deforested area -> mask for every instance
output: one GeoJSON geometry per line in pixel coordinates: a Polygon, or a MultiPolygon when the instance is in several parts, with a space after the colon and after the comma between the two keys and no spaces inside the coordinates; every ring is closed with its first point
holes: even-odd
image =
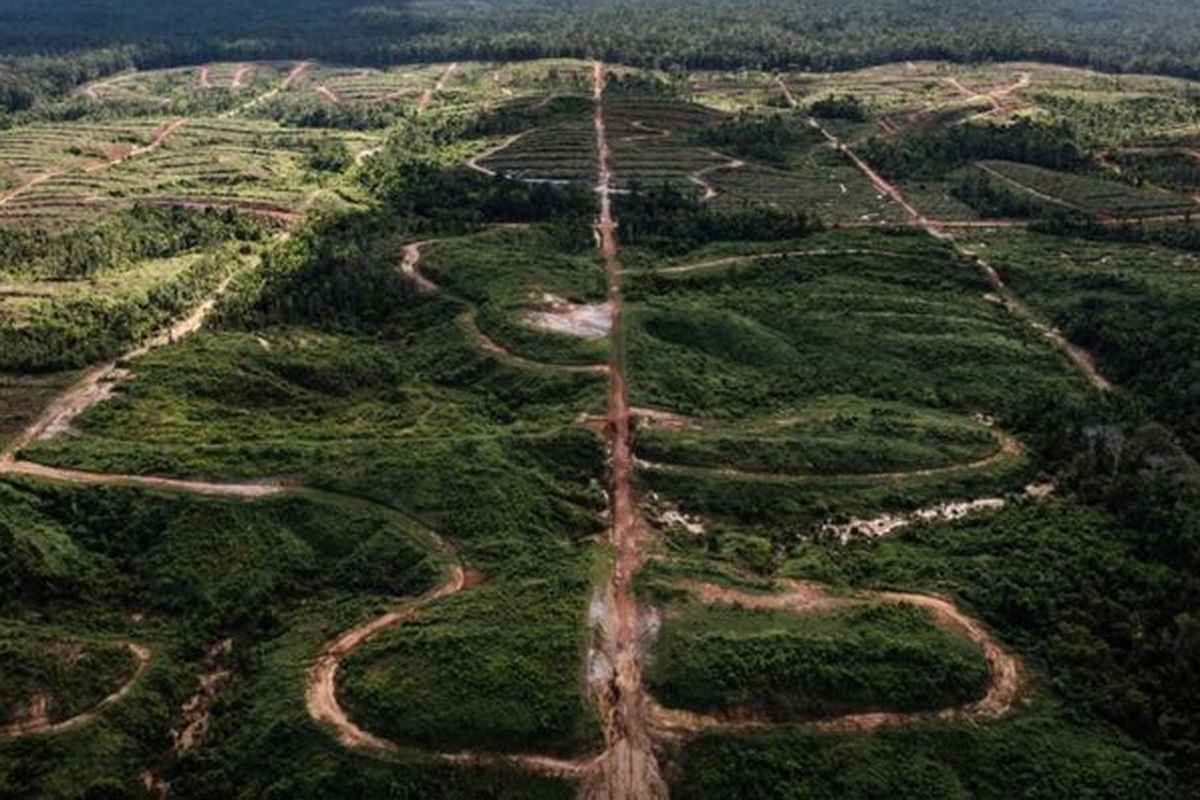
{"type": "Polygon", "coordinates": [[[1089,0],[1030,3],[799,2],[457,3],[217,2],[194,8],[119,0],[85,4],[0,1],[0,798],[250,800],[257,798],[663,800],[667,798],[1174,799],[1200,794],[1200,178],[1200,14],[1179,4],[1089,0]]]}

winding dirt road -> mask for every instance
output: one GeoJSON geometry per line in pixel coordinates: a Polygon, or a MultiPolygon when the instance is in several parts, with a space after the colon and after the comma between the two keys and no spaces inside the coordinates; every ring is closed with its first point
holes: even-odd
{"type": "Polygon", "coordinates": [[[984,457],[965,463],[911,470],[875,473],[825,474],[809,474],[762,472],[725,467],[711,467],[689,466],[638,460],[636,466],[641,469],[678,474],[715,475],[750,481],[805,484],[846,483],[861,481],[875,481],[899,483],[911,479],[941,476],[980,470],[1000,463],[1017,459],[1023,455],[1024,449],[1016,438],[1002,431],[993,431],[997,439],[997,450],[984,457]]]}
{"type": "Polygon", "coordinates": [[[100,701],[93,709],[56,723],[52,723],[40,715],[25,721],[12,723],[0,728],[0,740],[18,738],[30,735],[57,733],[80,727],[89,723],[104,709],[124,699],[142,676],[151,659],[151,652],[146,646],[127,641],[126,645],[136,664],[135,672],[120,688],[100,701]]]}
{"type": "MultiPolygon", "coordinates": [[[[513,353],[486,335],[478,326],[476,309],[472,308],[460,317],[460,323],[478,348],[499,360],[512,366],[536,370],[550,370],[575,373],[603,374],[608,372],[609,368],[608,364],[577,364],[535,361],[513,353]]],[[[429,295],[439,291],[438,285],[421,273],[419,267],[423,246],[430,242],[418,242],[404,246],[400,267],[401,273],[405,279],[414,285],[419,294],[429,295]]]]}
{"type": "MultiPolygon", "coordinates": [[[[840,733],[867,732],[886,726],[910,724],[931,720],[975,723],[994,720],[1010,712],[1027,688],[1026,672],[1019,658],[1004,648],[980,622],[964,613],[951,600],[935,595],[886,591],[861,591],[850,597],[834,597],[818,584],[795,581],[783,582],[788,591],[781,594],[754,594],[706,582],[686,581],[677,585],[707,604],[728,604],[750,609],[771,609],[810,613],[833,610],[871,601],[916,606],[928,612],[939,627],[965,636],[981,649],[989,667],[989,680],[984,697],[971,703],[932,711],[910,712],[874,712],[854,713],[793,724],[789,727],[840,733]]],[[[779,725],[747,710],[739,710],[727,714],[710,715],[663,707],[654,702],[651,719],[656,730],[666,735],[692,734],[715,729],[750,729],[779,725]]]]}
{"type": "Polygon", "coordinates": [[[480,162],[485,160],[509,148],[526,135],[529,131],[524,131],[507,137],[500,142],[469,158],[465,163],[468,168],[485,176],[491,178],[497,177],[498,173],[490,168],[483,166],[480,162]]]}
{"type": "Polygon", "coordinates": [[[348,747],[390,752],[398,748],[395,744],[365,731],[354,723],[338,702],[336,688],[336,676],[341,660],[358,647],[385,630],[413,619],[428,605],[458,593],[466,586],[466,574],[462,567],[456,564],[451,569],[445,581],[419,600],[388,612],[348,630],[321,652],[307,674],[305,700],[307,710],[313,720],[331,725],[337,732],[339,742],[348,747]]]}
{"type": "Polygon", "coordinates": [[[696,170],[688,174],[688,180],[701,189],[703,193],[701,199],[704,203],[719,197],[719,191],[703,178],[714,172],[724,170],[736,170],[744,168],[747,164],[741,159],[732,159],[727,162],[714,165],[696,170]]]}
{"type": "MultiPolygon", "coordinates": [[[[305,707],[311,719],[332,728],[340,745],[377,756],[385,756],[401,749],[399,744],[371,733],[355,723],[340,704],[337,694],[337,675],[341,662],[360,646],[387,630],[415,619],[427,607],[477,585],[482,577],[465,569],[454,547],[434,532],[426,530],[436,549],[453,562],[443,583],[419,599],[404,604],[348,630],[322,650],[305,675],[305,707]]],[[[465,766],[493,765],[503,762],[533,773],[575,780],[592,768],[596,758],[563,759],[535,754],[510,754],[503,756],[466,752],[429,754],[435,759],[465,766]]]]}
{"type": "Polygon", "coordinates": [[[493,340],[480,330],[477,323],[477,312],[473,309],[465,313],[460,318],[461,325],[480,349],[504,363],[521,368],[536,370],[549,370],[574,373],[597,374],[606,374],[610,368],[608,364],[570,364],[550,362],[534,361],[511,352],[493,340]]]}

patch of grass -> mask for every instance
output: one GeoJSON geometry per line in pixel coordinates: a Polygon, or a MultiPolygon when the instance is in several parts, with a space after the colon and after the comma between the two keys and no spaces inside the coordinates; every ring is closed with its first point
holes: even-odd
{"type": "Polygon", "coordinates": [[[700,430],[651,427],[638,433],[637,453],[650,461],[689,466],[727,468],[754,472],[788,474],[840,474],[896,472],[941,467],[978,460],[997,451],[996,437],[980,423],[948,414],[925,411],[898,404],[874,404],[851,398],[815,398],[813,403],[790,415],[735,423],[703,424],[700,430]]]}
{"type": "Polygon", "coordinates": [[[500,752],[552,752],[568,754],[594,750],[600,743],[599,724],[586,689],[584,671],[586,662],[588,573],[579,563],[559,562],[553,578],[512,582],[471,590],[421,613],[416,619],[385,632],[352,655],[342,667],[339,692],[347,706],[369,731],[399,742],[449,753],[467,749],[500,752]]]}
{"type": "Polygon", "coordinates": [[[734,607],[693,605],[667,607],[647,678],[656,696],[667,706],[700,711],[750,709],[776,720],[800,719],[861,710],[915,711],[963,704],[982,696],[989,670],[981,652],[964,638],[938,630],[925,613],[914,607],[870,604],[826,612],[753,611],[734,607]]]}
{"type": "Polygon", "coordinates": [[[5,630],[0,645],[0,712],[0,726],[7,723],[25,721],[44,714],[45,722],[58,722],[91,709],[107,696],[114,692],[134,674],[135,662],[129,650],[121,643],[66,636],[59,637],[45,631],[31,631],[13,627],[5,630]]]}
{"type": "Polygon", "coordinates": [[[823,254],[766,259],[721,270],[657,276],[642,273],[629,282],[626,326],[632,389],[635,403],[709,418],[761,416],[794,407],[799,399],[825,395],[856,395],[935,408],[988,411],[1003,417],[1021,407],[1025,396],[1050,391],[1074,394],[1084,389],[1059,354],[1024,325],[984,298],[989,288],[976,268],[925,239],[910,235],[876,235],[864,253],[864,237],[835,233],[815,238],[807,247],[830,251],[823,254]]]}
{"type": "Polygon", "coordinates": [[[739,735],[706,734],[688,745],[672,788],[672,796],[692,800],[718,797],[740,800],[779,799],[795,797],[834,798],[896,798],[904,800],[1006,800],[1015,796],[1037,800],[1058,800],[1064,796],[1117,800],[1137,795],[1179,797],[1177,784],[1161,764],[1112,731],[1077,726],[1050,712],[994,722],[976,729],[947,726],[885,730],[863,735],[837,736],[783,729],[739,735]]]}

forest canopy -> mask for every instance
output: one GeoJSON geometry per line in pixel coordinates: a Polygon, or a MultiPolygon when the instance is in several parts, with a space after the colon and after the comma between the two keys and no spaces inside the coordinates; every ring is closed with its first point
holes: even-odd
{"type": "Polygon", "coordinates": [[[258,0],[248,3],[219,0],[195,6],[136,0],[97,0],[87,3],[0,0],[0,51],[15,59],[0,65],[0,105],[11,109],[29,103],[32,97],[131,66],[150,68],[218,60],[309,58],[368,65],[461,59],[522,59],[588,55],[647,67],[845,69],[905,59],[969,61],[1031,59],[1118,71],[1141,71],[1193,77],[1200,74],[1200,8],[1171,0],[930,0],[918,3],[907,0],[765,0],[750,5],[736,0],[699,0],[684,5],[677,0],[517,0],[354,3],[335,0],[258,0]]]}

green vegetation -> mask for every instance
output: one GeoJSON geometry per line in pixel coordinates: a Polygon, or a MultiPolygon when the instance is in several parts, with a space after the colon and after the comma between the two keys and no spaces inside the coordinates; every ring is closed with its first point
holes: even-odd
{"type": "Polygon", "coordinates": [[[345,665],[339,688],[348,709],[372,731],[395,741],[440,751],[543,752],[579,753],[595,751],[600,743],[600,728],[584,686],[587,600],[591,575],[586,563],[559,563],[551,578],[485,586],[439,606],[386,633],[355,652],[345,665]]]}
{"type": "Polygon", "coordinates": [[[17,284],[12,296],[0,296],[0,346],[4,346],[0,369],[36,372],[75,368],[118,355],[169,326],[211,295],[227,275],[244,266],[250,259],[226,248],[210,254],[144,262],[122,272],[111,274],[65,290],[66,284],[17,284]]]}
{"type": "Polygon", "coordinates": [[[1018,161],[1058,170],[1079,171],[1087,167],[1088,161],[1078,148],[1073,130],[1066,123],[1046,124],[1020,117],[1016,122],[1007,125],[977,124],[955,125],[935,133],[925,132],[900,139],[875,139],[862,155],[884,174],[895,178],[940,177],[952,170],[972,162],[984,160],[1005,160],[1018,161]]]}
{"type": "Polygon", "coordinates": [[[330,61],[378,64],[463,59],[518,59],[601,54],[616,62],[730,69],[739,67],[831,69],[936,57],[965,62],[988,60],[1048,60],[1110,69],[1194,75],[1198,23],[1192,8],[1161,0],[1135,6],[1121,0],[1054,0],[1042,3],[1012,2],[1000,8],[977,0],[914,7],[912,3],[877,0],[840,16],[843,6],[830,0],[818,0],[799,9],[783,0],[764,2],[732,26],[730,14],[745,10],[729,0],[711,0],[682,7],[664,0],[629,0],[615,4],[588,3],[568,9],[552,6],[529,8],[501,3],[484,9],[450,0],[423,6],[372,6],[348,8],[321,0],[287,3],[268,0],[255,15],[226,0],[204,9],[165,9],[144,0],[108,0],[98,13],[90,9],[30,9],[6,26],[0,49],[8,53],[76,52],[101,47],[109,48],[59,60],[35,56],[14,60],[14,73],[5,75],[3,96],[10,107],[27,105],[46,91],[63,91],[79,82],[136,65],[192,64],[209,60],[268,59],[312,57],[330,61]]]}
{"type": "Polygon", "coordinates": [[[44,721],[58,722],[91,709],[133,676],[135,666],[129,650],[119,643],[56,638],[12,628],[5,631],[5,639],[0,645],[0,663],[4,679],[0,687],[0,706],[5,716],[0,719],[0,727],[8,723],[35,719],[44,714],[44,721]]]}
{"type": "Polygon", "coordinates": [[[796,153],[823,142],[821,135],[797,115],[775,113],[763,116],[743,115],[734,120],[706,130],[697,134],[697,141],[735,155],[785,169],[796,165],[796,153]]]}
{"type": "Polygon", "coordinates": [[[942,632],[916,607],[872,604],[825,612],[751,611],[727,607],[705,607],[692,603],[681,608],[668,604],[648,677],[649,687],[666,706],[702,711],[749,709],[776,720],[817,717],[865,709],[918,710],[963,704],[982,695],[988,675],[987,663],[969,641],[942,632]]]}
{"type": "Polygon", "coordinates": [[[958,417],[887,404],[874,405],[851,399],[830,398],[806,407],[794,415],[723,425],[704,424],[696,430],[651,428],[638,434],[638,453],[648,460],[683,465],[728,467],[744,471],[786,474],[834,474],[898,472],[941,467],[982,459],[998,451],[996,437],[982,425],[958,417]]]}
{"type": "Polygon", "coordinates": [[[1067,796],[1115,800],[1143,793],[1152,796],[1183,796],[1168,772],[1151,758],[1128,748],[1128,744],[1106,730],[1090,731],[1051,716],[1026,712],[1018,718],[995,722],[969,732],[950,726],[884,730],[866,735],[836,736],[783,729],[739,736],[705,735],[692,742],[684,754],[679,780],[673,787],[673,797],[699,800],[716,796],[727,798],[846,797],[888,797],[915,800],[946,798],[1001,800],[1015,796],[1051,800],[1067,796]]]}
{"type": "Polygon", "coordinates": [[[639,274],[628,286],[629,346],[636,403],[692,415],[730,419],[782,414],[810,397],[854,395],[969,413],[977,410],[997,415],[1002,426],[1029,398],[1047,390],[1075,395],[1083,388],[1066,374],[1060,357],[1018,321],[982,297],[988,288],[977,269],[924,237],[903,233],[881,235],[833,232],[781,249],[795,256],[754,260],[719,269],[672,275],[639,274]]]}
{"type": "MultiPolygon", "coordinates": [[[[50,719],[88,710],[133,674],[128,642],[153,654],[127,693],[78,730],[0,741],[0,797],[140,797],[146,769],[180,798],[565,798],[577,787],[517,770],[504,755],[588,759],[606,740],[596,695],[630,690],[604,681],[612,497],[606,375],[587,366],[623,364],[633,420],[633,495],[646,524],[637,586],[649,690],[667,707],[764,719],[768,728],[656,741],[674,797],[1188,797],[1197,793],[1200,470],[1196,466],[1195,232],[1189,224],[1121,224],[1125,218],[1189,214],[1192,171],[1180,157],[1196,137],[1190,85],[1146,76],[1113,77],[1037,64],[952,66],[924,58],[1033,55],[1144,67],[1142,41],[1109,2],[1027,10],[1038,36],[965,26],[976,4],[914,14],[908,2],[854,10],[760,5],[713,39],[684,32],[733,8],[714,0],[675,18],[642,0],[609,7],[323,7],[322,31],[289,23],[309,2],[232,23],[220,1],[182,42],[170,29],[121,51],[12,60],[0,68],[0,95],[21,110],[0,120],[0,351],[0,436],[32,417],[82,367],[131,347],[225,287],[204,330],[125,362],[111,397],[72,420],[69,432],[25,447],[18,458],[52,467],[280,487],[276,495],[240,500],[4,475],[0,502],[0,713],[28,717],[48,694],[50,719]],[[868,733],[834,732],[844,711],[955,709],[980,699],[990,672],[980,649],[915,607],[869,599],[879,589],[938,595],[984,627],[1029,679],[997,718],[928,714],[868,733]],[[595,245],[597,162],[589,63],[519,58],[602,52],[609,66],[603,102],[623,278],[615,294],[595,245]],[[757,612],[691,600],[675,578],[777,592],[793,578],[826,586],[830,608],[757,612]],[[954,247],[983,254],[1035,313],[1093,352],[1115,389],[1100,393],[1040,330],[1005,307],[980,265],[954,247]],[[335,653],[334,698],[359,728],[396,744],[385,753],[348,747],[306,707],[306,684],[335,653]],[[929,218],[975,220],[942,242],[909,223],[908,215],[804,119],[807,112],[880,170],[929,218]],[[206,735],[187,753],[171,748],[183,706],[218,668],[206,735]],[[459,58],[466,47],[472,60],[381,69],[288,60],[326,55],[380,65],[406,57],[459,58]],[[345,637],[392,611],[400,618],[349,649],[345,637]],[[871,539],[863,526],[890,513],[911,523],[871,539]],[[616,297],[623,300],[617,353],[603,330],[616,297]],[[851,73],[827,71],[893,56],[915,60],[851,73]],[[1082,27],[1126,34],[1087,42],[1062,32],[1082,27]],[[1033,230],[994,226],[992,216],[1031,217],[1033,230]],[[624,60],[711,68],[642,70],[615,62],[624,60]],[[439,758],[461,752],[482,756],[475,766],[439,758]],[[827,717],[827,734],[792,724],[827,717]]],[[[1159,66],[1189,70],[1187,13],[1172,11],[1173,40],[1155,45],[1159,66]]],[[[144,11],[130,11],[96,36],[141,31],[144,11]]]]}

